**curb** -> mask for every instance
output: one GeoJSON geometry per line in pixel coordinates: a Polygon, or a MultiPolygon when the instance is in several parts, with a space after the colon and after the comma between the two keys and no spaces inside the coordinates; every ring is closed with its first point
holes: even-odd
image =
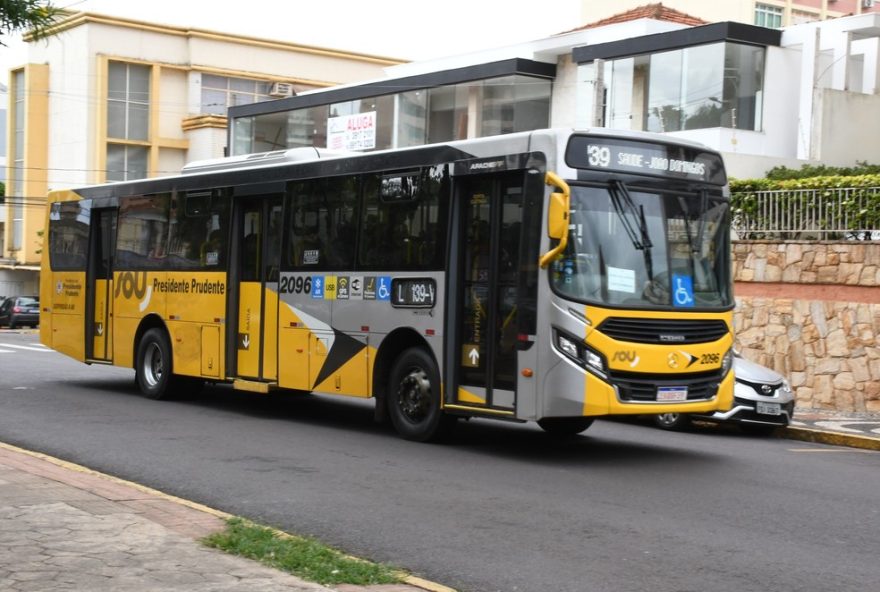
{"type": "Polygon", "coordinates": [[[809,428],[793,427],[790,426],[783,429],[778,432],[779,437],[787,439],[855,448],[876,451],[880,451],[880,438],[853,434],[847,434],[823,431],[809,428]]]}

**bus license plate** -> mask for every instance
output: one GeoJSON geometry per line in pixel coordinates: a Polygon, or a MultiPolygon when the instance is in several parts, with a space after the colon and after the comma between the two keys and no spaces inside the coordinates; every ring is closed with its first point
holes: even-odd
{"type": "Polygon", "coordinates": [[[656,400],[665,402],[678,401],[686,401],[688,392],[686,386],[676,386],[672,387],[658,387],[656,400]]]}
{"type": "Polygon", "coordinates": [[[774,403],[756,402],[756,411],[758,414],[769,415],[777,416],[781,414],[781,407],[779,403],[774,403]]]}

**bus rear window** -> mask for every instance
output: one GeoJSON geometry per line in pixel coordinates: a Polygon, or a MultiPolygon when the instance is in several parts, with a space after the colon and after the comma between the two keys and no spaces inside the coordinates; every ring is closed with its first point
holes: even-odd
{"type": "Polygon", "coordinates": [[[53,203],[50,211],[49,232],[49,253],[51,268],[56,271],[85,271],[87,260],[90,213],[90,200],[78,202],[53,203]]]}

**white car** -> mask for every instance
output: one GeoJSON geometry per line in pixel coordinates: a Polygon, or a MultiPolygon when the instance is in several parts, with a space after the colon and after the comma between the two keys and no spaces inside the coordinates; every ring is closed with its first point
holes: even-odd
{"type": "Polygon", "coordinates": [[[706,420],[716,422],[735,422],[745,431],[758,434],[768,434],[778,427],[785,427],[791,422],[794,408],[794,394],[787,380],[781,375],[773,370],[747,360],[737,354],[734,360],[733,369],[735,376],[734,405],[729,411],[718,411],[708,415],[668,413],[655,416],[654,421],[659,428],[675,430],[685,428],[692,419],[706,420]]]}

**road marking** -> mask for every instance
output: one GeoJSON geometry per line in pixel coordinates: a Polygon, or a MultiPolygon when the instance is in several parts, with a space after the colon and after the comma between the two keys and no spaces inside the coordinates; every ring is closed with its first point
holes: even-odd
{"type": "Polygon", "coordinates": [[[849,448],[790,448],[789,451],[794,452],[819,453],[856,453],[877,454],[879,451],[861,449],[849,448]]]}
{"type": "Polygon", "coordinates": [[[0,349],[0,353],[17,353],[13,350],[8,350],[0,349]]]}
{"type": "MultiPolygon", "coordinates": [[[[43,346],[27,346],[14,344],[4,343],[0,343],[0,347],[5,347],[24,350],[30,351],[34,351],[44,353],[48,353],[54,351],[50,349],[43,346]]],[[[13,352],[6,350],[0,350],[4,353],[13,353],[13,352]]]]}

